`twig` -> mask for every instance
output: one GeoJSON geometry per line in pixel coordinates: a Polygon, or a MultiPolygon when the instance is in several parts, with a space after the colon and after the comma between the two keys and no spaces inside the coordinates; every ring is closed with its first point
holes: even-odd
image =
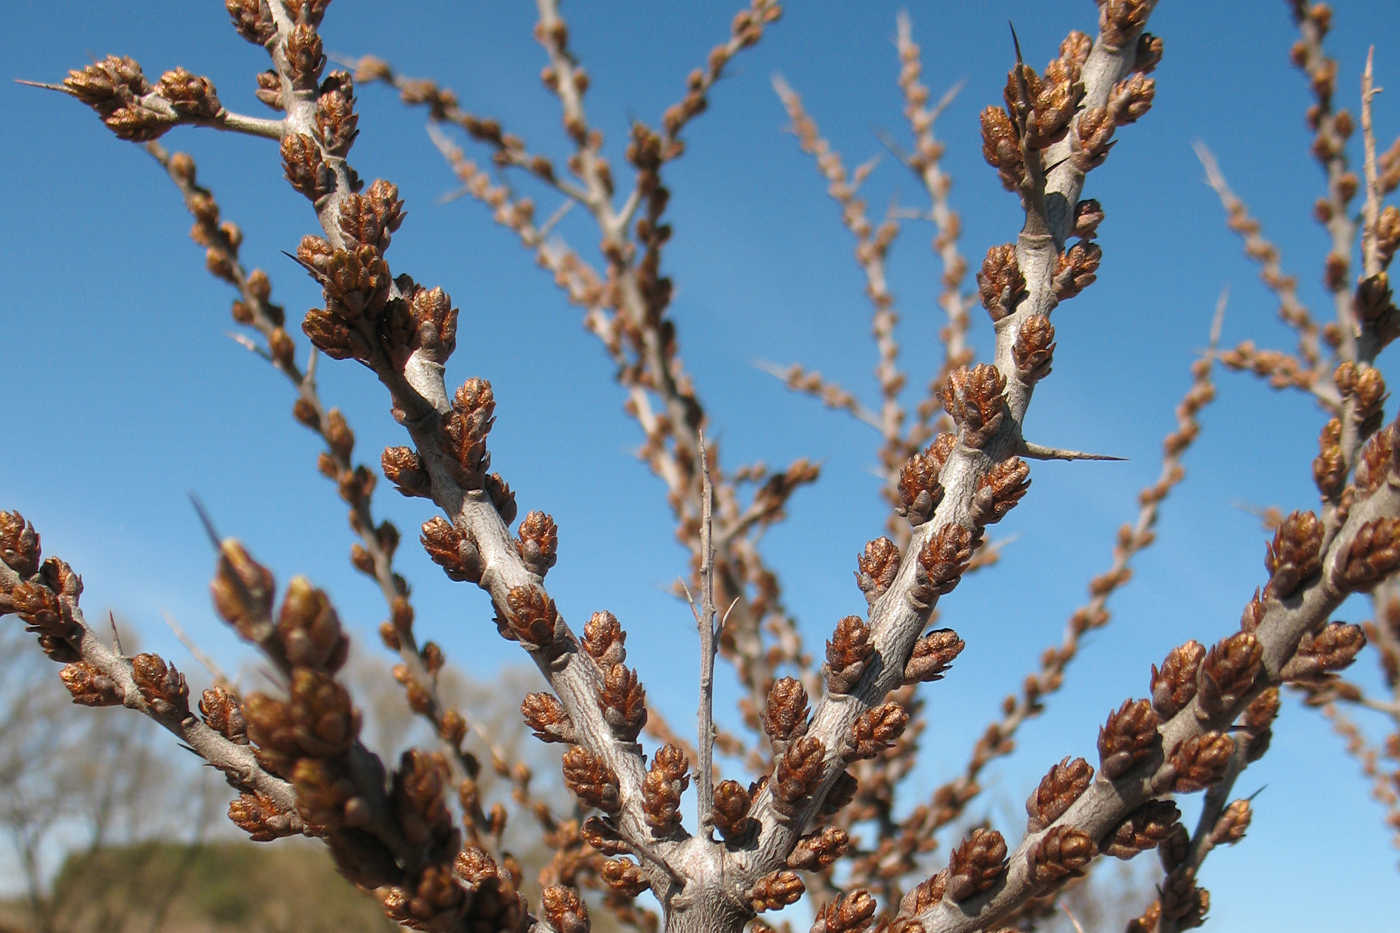
{"type": "Polygon", "coordinates": [[[697,814],[702,836],[708,837],[713,825],[714,795],[713,772],[713,679],[718,633],[715,628],[715,612],[713,586],[714,552],[712,541],[712,510],[713,488],[704,436],[702,432],[697,435],[700,464],[702,511],[700,532],[702,560],[700,573],[702,606],[696,618],[700,639],[701,668],[700,673],[698,721],[699,769],[697,776],[697,814]]]}

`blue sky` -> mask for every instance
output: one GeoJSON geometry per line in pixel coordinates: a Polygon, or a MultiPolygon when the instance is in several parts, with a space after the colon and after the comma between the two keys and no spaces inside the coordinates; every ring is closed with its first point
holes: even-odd
{"type": "MultiPolygon", "coordinates": [[[[143,630],[144,644],[196,669],[159,622],[168,611],[215,657],[239,658],[240,646],[211,616],[206,587],[213,560],[186,495],[196,491],[224,534],[239,537],[283,579],[301,572],[331,591],[349,627],[373,650],[382,608],[376,592],[347,566],[343,506],[314,470],[316,440],[288,417],[292,395],[276,373],[230,340],[229,291],[205,273],[182,203],[148,155],[113,138],[84,107],[51,94],[5,84],[7,220],[0,233],[9,432],[0,461],[0,505],[19,508],[85,577],[90,615],[109,607],[143,630]]],[[[856,553],[882,529],[872,431],[784,390],[753,361],[804,362],[874,401],[873,354],[863,280],[824,184],[790,135],[769,79],[781,72],[850,166],[881,153],[880,133],[906,140],[893,43],[895,12],[908,7],[933,95],[962,80],[967,86],[939,122],[970,262],[1017,232],[1020,209],[981,160],[975,114],[999,98],[1011,54],[1006,23],[1013,20],[1029,62],[1044,64],[1068,28],[1094,29],[1092,3],[796,4],[716,89],[669,178],[674,238],[667,254],[682,349],[729,465],[819,457],[825,474],[764,542],[813,649],[840,616],[865,609],[851,578],[856,553]]],[[[969,645],[950,678],[924,689],[932,719],[914,786],[929,788],[959,770],[974,738],[1084,597],[1084,582],[1107,566],[1115,527],[1134,516],[1136,492],[1157,475],[1159,447],[1222,288],[1231,289],[1223,342],[1294,347],[1207,186],[1190,144],[1203,139],[1276,244],[1308,303],[1320,309],[1324,237],[1309,207],[1323,189],[1303,122],[1305,83],[1286,58],[1295,34],[1283,4],[1164,3],[1150,26],[1167,43],[1153,112],[1129,129],[1085,190],[1105,205],[1099,283],[1056,312],[1056,371],[1038,390],[1025,427],[1033,440],[1124,455],[1126,464],[1036,464],[1030,496],[997,530],[1013,540],[999,569],[969,580],[941,608],[969,645]]],[[[449,290],[463,313],[448,382],[488,377],[499,399],[492,457],[525,508],[551,511],[562,531],[550,588],[573,624],[606,607],[629,627],[631,655],[654,699],[679,729],[693,723],[693,622],[663,591],[685,569],[659,483],[630,455],[638,440],[601,351],[532,259],[471,200],[440,202],[456,186],[412,113],[380,88],[363,88],[354,163],[363,176],[397,182],[410,212],[388,256],[395,269],[449,290]]],[[[1123,698],[1146,693],[1148,666],[1189,636],[1208,643],[1231,631],[1263,572],[1264,537],[1250,506],[1312,507],[1311,459],[1323,417],[1305,398],[1275,394],[1249,377],[1222,373],[1183,487],[1165,505],[1158,544],[1138,560],[1134,584],[1113,600],[1114,624],[1089,638],[1061,695],[1018,737],[1019,753],[989,771],[983,815],[1019,839],[1021,801],[1053,760],[1093,752],[1098,724],[1123,698]]],[[[1270,753],[1240,780],[1242,794],[1265,786],[1246,842],[1211,856],[1203,872],[1217,928],[1337,929],[1374,920],[1398,892],[1395,853],[1354,763],[1320,717],[1287,702],[1270,753]]],[[[555,104],[537,81],[543,55],[530,38],[533,4],[335,2],[322,29],[330,52],[381,55],[409,74],[435,77],[544,152],[564,152],[555,104]]],[[[2,44],[12,76],[47,81],[110,51],[135,56],[152,77],[177,64],[212,77],[228,107],[262,115],[251,91],[264,54],[231,33],[222,4],[150,0],[137,18],[122,4],[12,3],[2,44]]],[[[573,46],[593,78],[587,106],[618,166],[629,119],[654,119],[682,93],[684,77],[727,32],[730,5],[634,2],[567,6],[573,46]]],[[[164,141],[197,157],[201,178],[245,232],[244,260],[272,274],[275,297],[295,316],[319,297],[282,253],[315,227],[304,201],[286,186],[269,142],[183,129],[164,141]]],[[[524,658],[496,636],[481,593],[446,580],[410,541],[426,512],[384,488],[376,507],[406,531],[399,564],[414,585],[422,632],[475,677],[524,658]]],[[[936,362],[938,274],[927,226],[914,223],[895,245],[890,267],[911,387],[922,387],[936,362]]],[[[358,366],[322,361],[323,397],[346,410],[366,460],[400,438],[378,386],[358,366]]],[[[1367,43],[1400,32],[1400,6],[1379,1],[1338,5],[1328,48],[1340,61],[1338,101],[1354,109],[1367,43]]],[[[927,204],[916,181],[886,157],[865,190],[872,211],[927,204]]],[[[1383,146],[1400,131],[1400,58],[1378,48],[1376,123],[1383,146]]],[[[562,231],[590,250],[597,236],[575,220],[562,231]]],[[[986,353],[991,327],[979,313],[972,339],[986,353]]],[[[1361,657],[1356,679],[1374,684],[1374,660],[1361,657]]]]}

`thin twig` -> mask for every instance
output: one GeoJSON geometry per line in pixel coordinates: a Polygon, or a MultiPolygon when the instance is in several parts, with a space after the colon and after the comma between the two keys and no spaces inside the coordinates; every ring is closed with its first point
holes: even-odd
{"type": "Polygon", "coordinates": [[[702,511],[701,536],[702,563],[700,571],[702,608],[696,618],[700,639],[701,654],[700,689],[698,720],[699,772],[697,776],[697,815],[702,837],[708,837],[713,823],[714,796],[713,769],[713,680],[717,641],[713,585],[714,552],[712,538],[713,488],[703,432],[696,432],[700,462],[702,511]]]}

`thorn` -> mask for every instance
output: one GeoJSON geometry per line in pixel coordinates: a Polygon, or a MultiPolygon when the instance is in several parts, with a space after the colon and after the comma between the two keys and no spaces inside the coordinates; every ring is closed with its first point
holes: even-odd
{"type": "Polygon", "coordinates": [[[1098,454],[1069,449],[1051,447],[1028,441],[1023,440],[1019,454],[1030,459],[1041,460],[1055,460],[1076,461],[1080,460],[1124,462],[1127,458],[1103,454],[1098,454]]]}
{"type": "Polygon", "coordinates": [[[1012,36],[1017,65],[1023,64],[1023,59],[1018,37],[1014,27],[1014,23],[1008,19],[1008,26],[1012,36]]]}
{"type": "Polygon", "coordinates": [[[261,348],[252,340],[245,335],[233,332],[229,332],[227,336],[242,347],[266,360],[271,360],[270,354],[261,348]]]}
{"type": "Polygon", "coordinates": [[[221,549],[221,539],[214,526],[211,518],[201,501],[194,492],[190,491],[187,494],[216,552],[221,549]]]}
{"type": "Polygon", "coordinates": [[[1212,354],[1217,350],[1223,326],[1223,320],[1229,296],[1229,289],[1228,285],[1222,289],[1217,301],[1215,312],[1212,321],[1210,336],[1209,349],[1212,354]]]}
{"type": "Polygon", "coordinates": [[[75,96],[73,92],[64,85],[20,79],[14,79],[16,83],[24,86],[55,91],[71,96],[75,96]]]}
{"type": "Polygon", "coordinates": [[[121,643],[121,638],[115,620],[114,614],[109,608],[109,623],[112,633],[114,646],[118,654],[124,656],[125,653],[121,643]]]}

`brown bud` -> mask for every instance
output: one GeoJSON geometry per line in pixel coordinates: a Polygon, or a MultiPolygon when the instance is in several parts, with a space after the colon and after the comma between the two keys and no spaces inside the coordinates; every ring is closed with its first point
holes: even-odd
{"type": "Polygon", "coordinates": [[[1369,589],[1400,566],[1400,520],[1389,518],[1381,518],[1365,523],[1354,536],[1337,571],[1337,584],[1346,592],[1369,589]]]}
{"type": "Polygon", "coordinates": [[[904,670],[904,683],[929,682],[939,681],[965,646],[965,642],[952,629],[937,629],[921,637],[915,644],[904,670]]]}
{"type": "Polygon", "coordinates": [[[268,5],[268,0],[225,0],[225,5],[232,19],[235,30],[246,40],[260,46],[266,46],[276,34],[276,25],[268,5]]]}
{"type": "Polygon", "coordinates": [[[734,780],[725,780],[716,785],[714,791],[714,810],[712,816],[714,824],[727,842],[739,844],[757,824],[748,815],[751,804],[751,795],[744,787],[734,780]]]}
{"type": "Polygon", "coordinates": [[[1248,799],[1237,799],[1228,805],[1212,829],[1210,835],[1211,841],[1216,845],[1233,844],[1243,839],[1252,818],[1252,809],[1248,799]]]}
{"type": "Polygon", "coordinates": [[[506,625],[501,629],[504,636],[520,642],[527,650],[536,651],[552,645],[565,636],[567,630],[552,601],[542,588],[531,585],[513,587],[506,595],[506,625]]]}
{"type": "Polygon", "coordinates": [[[1246,632],[1237,632],[1213,646],[1201,664],[1198,672],[1197,715],[1202,719],[1212,718],[1237,705],[1253,685],[1260,669],[1263,647],[1254,635],[1246,632]]]}
{"type": "Polygon", "coordinates": [[[1095,281],[1102,256],[1102,249],[1097,243],[1090,241],[1080,241],[1058,257],[1053,282],[1056,298],[1062,301],[1074,297],[1095,281]]]}
{"type": "Polygon", "coordinates": [[[903,732],[910,717],[901,704],[894,702],[887,702],[879,707],[873,708],[860,715],[853,723],[842,745],[841,752],[843,760],[847,762],[875,757],[895,742],[903,732]]]}
{"type": "Polygon", "coordinates": [[[616,664],[607,670],[598,697],[598,704],[615,737],[624,742],[634,742],[647,720],[647,710],[644,690],[635,672],[622,664],[616,664]]]}
{"type": "Polygon", "coordinates": [[[87,661],[76,661],[61,668],[59,677],[72,696],[74,704],[92,707],[114,706],[122,704],[123,698],[115,682],[87,661]]]}
{"type": "Polygon", "coordinates": [[[1138,38],[1133,66],[1135,70],[1145,74],[1153,71],[1160,62],[1163,52],[1163,40],[1158,36],[1144,32],[1138,38]]]}
{"type": "Polygon", "coordinates": [[[1096,853],[1094,842],[1088,835],[1071,826],[1054,826],[1033,845],[1028,855],[1030,866],[1030,876],[1034,884],[1041,890],[1052,889],[1072,877],[1080,875],[1096,853]]]}
{"type": "Polygon", "coordinates": [[[558,544],[557,526],[552,517],[542,511],[530,511],[521,522],[518,529],[516,547],[526,567],[542,578],[556,561],[558,544]]]}
{"type": "Polygon", "coordinates": [[[1026,319],[1018,331],[1013,347],[1013,358],[1017,368],[1017,375],[1023,383],[1031,384],[1050,374],[1055,346],[1054,339],[1054,328],[1048,318],[1042,315],[1032,315],[1026,319]]]}
{"type": "Polygon", "coordinates": [[[814,871],[831,864],[843,855],[850,843],[850,838],[846,831],[836,826],[826,826],[817,832],[803,837],[799,840],[788,857],[786,863],[789,868],[814,871]]]}
{"type": "Polygon", "coordinates": [[[916,578],[916,587],[909,593],[915,609],[921,612],[927,611],[937,597],[947,593],[955,588],[981,539],[980,528],[974,532],[958,524],[950,523],[942,526],[937,533],[928,538],[918,554],[919,567],[916,578]]]}
{"type": "Polygon", "coordinates": [[[247,744],[246,726],[240,701],[235,693],[222,685],[204,690],[199,705],[199,710],[206,725],[230,740],[238,744],[247,744]]]}
{"type": "Polygon", "coordinates": [[[1021,500],[1030,485],[1029,466],[1018,457],[1011,457],[998,463],[979,480],[978,488],[972,500],[972,518],[977,525],[985,525],[998,522],[1021,500]]]}
{"type": "Polygon", "coordinates": [[[585,904],[575,889],[559,885],[550,885],[541,890],[541,901],[542,911],[553,929],[559,933],[589,933],[590,926],[588,912],[585,904]]]}
{"type": "Polygon", "coordinates": [[[1160,749],[1159,718],[1148,700],[1126,700],[1119,709],[1110,715],[1099,733],[1098,746],[1101,758],[1100,771],[1107,780],[1114,781],[1138,767],[1151,761],[1160,749]]]}
{"type": "Polygon", "coordinates": [[[314,27],[308,23],[299,23],[293,27],[286,44],[286,55],[288,67],[292,74],[294,83],[301,85],[315,85],[325,64],[322,42],[314,27]]]}
{"type": "Polygon", "coordinates": [[[605,883],[615,892],[629,898],[634,898],[649,888],[650,884],[635,862],[628,859],[613,858],[604,862],[600,873],[605,883]]]}
{"type": "Polygon", "coordinates": [[[973,830],[955,850],[950,857],[947,896],[955,902],[965,901],[996,884],[1005,874],[1007,866],[1007,847],[1001,834],[992,830],[978,828],[973,830]]]}
{"type": "Polygon", "coordinates": [[[806,733],[808,722],[808,699],[806,691],[800,681],[790,677],[784,677],[774,682],[768,693],[763,721],[763,727],[777,753],[781,753],[790,741],[806,733]]]}
{"type": "Polygon", "coordinates": [[[626,660],[625,646],[626,634],[616,617],[611,613],[604,610],[594,613],[585,625],[582,642],[585,651],[597,661],[601,669],[605,671],[626,660]]]}
{"type": "Polygon", "coordinates": [[[1018,191],[1025,180],[1025,169],[1016,128],[1006,111],[998,107],[987,107],[981,113],[980,117],[983,143],[982,152],[986,162],[996,170],[1004,188],[1009,191],[1018,191]]]}
{"type": "Polygon", "coordinates": [[[398,197],[398,188],[391,183],[381,179],[373,182],[364,192],[347,195],[340,205],[338,225],[345,237],[361,245],[370,247],[382,253],[390,244],[391,235],[401,223],[403,216],[403,202],[398,197]]]}
{"type": "MultiPolygon", "coordinates": [[[[353,82],[351,76],[343,71],[335,71],[323,82],[316,103],[316,124],[327,153],[342,158],[346,157],[358,134],[358,118],[354,110],[353,82]]],[[[388,244],[386,240],[381,249],[388,244]]]]}
{"type": "Polygon", "coordinates": [[[296,577],[289,581],[277,622],[277,633],[287,660],[294,666],[307,667],[333,672],[343,665],[348,653],[349,642],[341,627],[338,617],[325,592],[314,587],[303,577],[296,577]]]}
{"type": "Polygon", "coordinates": [[[1280,673],[1281,678],[1291,682],[1320,681],[1327,672],[1341,669],[1351,664],[1359,652],[1366,645],[1366,637],[1361,626],[1333,622],[1317,632],[1304,634],[1294,655],[1283,667],[1280,673]]]}
{"type": "Polygon", "coordinates": [[[333,190],[335,183],[334,175],[322,159],[319,148],[311,137],[303,134],[292,133],[282,137],[281,148],[285,176],[294,189],[315,203],[333,190]]]}
{"type": "Polygon", "coordinates": [[[911,525],[916,527],[928,521],[942,499],[944,491],[939,481],[939,474],[944,462],[931,453],[926,451],[914,453],[901,467],[897,483],[899,498],[898,513],[908,519],[911,525]]]}
{"type": "Polygon", "coordinates": [[[1065,758],[1051,768],[1039,784],[1037,789],[1027,800],[1026,807],[1029,819],[1027,831],[1031,833],[1039,832],[1056,821],[1088,787],[1093,777],[1093,768],[1082,758],[1065,758]]]}
{"type": "Polygon", "coordinates": [[[245,638],[259,644],[271,634],[272,626],[270,618],[275,586],[271,572],[256,562],[240,543],[232,539],[225,539],[219,546],[220,554],[215,577],[211,583],[211,593],[216,611],[245,638]]]}
{"type": "Polygon", "coordinates": [[[252,841],[263,842],[297,834],[299,830],[295,814],[280,810],[268,799],[259,795],[243,793],[229,804],[227,813],[230,821],[249,834],[252,841]]]}
{"type": "Polygon", "coordinates": [[[563,755],[563,772],[565,783],[585,806],[597,808],[610,815],[616,814],[621,808],[617,777],[605,761],[582,747],[574,745],[563,755]]]}
{"type": "Polygon", "coordinates": [[[1169,800],[1151,800],[1134,811],[1099,843],[1104,853],[1122,859],[1130,859],[1142,851],[1156,847],[1165,839],[1174,826],[1179,826],[1180,813],[1175,803],[1169,800]]]}
{"type": "Polygon", "coordinates": [[[945,409],[960,429],[960,440],[969,448],[980,449],[999,428],[1006,412],[1004,396],[1005,380],[996,367],[990,364],[981,364],[972,368],[962,368],[951,373],[943,391],[943,400],[945,409]]]}
{"type": "Polygon", "coordinates": [[[318,757],[332,757],[347,752],[357,737],[359,726],[359,717],[344,686],[325,673],[304,668],[298,668],[293,670],[289,696],[288,711],[296,732],[298,747],[303,754],[318,757]]]}
{"type": "Polygon", "coordinates": [[[422,524],[420,540],[429,557],[442,568],[450,579],[475,583],[480,581],[484,568],[483,561],[472,537],[439,515],[422,524]]]}
{"type": "Polygon", "coordinates": [[[494,395],[489,382],[475,378],[467,380],[455,393],[451,410],[443,419],[444,444],[447,452],[456,462],[463,474],[463,479],[471,486],[480,486],[484,480],[484,472],[489,466],[490,459],[486,447],[486,438],[494,422],[494,395]]]}
{"type": "Polygon", "coordinates": [[[177,113],[190,118],[207,120],[215,117],[222,109],[213,84],[207,77],[194,75],[183,68],[176,68],[163,74],[157,86],[158,93],[168,100],[177,113]]]}
{"type": "Polygon", "coordinates": [[[1321,521],[1311,512],[1295,511],[1280,525],[1266,552],[1266,568],[1270,574],[1266,595],[1284,600],[1296,593],[1298,589],[1316,577],[1321,571],[1321,548],[1324,531],[1321,521]]]}
{"type": "Polygon", "coordinates": [[[1160,670],[1153,664],[1151,678],[1151,691],[1153,706],[1162,720],[1169,719],[1186,706],[1196,695],[1198,671],[1206,653],[1205,647],[1193,639],[1169,651],[1160,670]]]}
{"type": "Polygon", "coordinates": [[[849,694],[861,678],[873,650],[869,640],[869,626],[859,616],[846,616],[838,622],[831,640],[827,642],[825,670],[828,690],[834,694],[849,694]]]}
{"type": "Polygon", "coordinates": [[[1007,243],[990,247],[976,278],[982,303],[994,322],[999,321],[1013,313],[1022,300],[1027,297],[1026,282],[1017,263],[1014,244],[1007,243]]]}
{"type": "Polygon", "coordinates": [[[826,750],[820,739],[807,735],[793,742],[779,761],[775,773],[772,789],[775,809],[785,817],[793,817],[809,798],[820,782],[824,765],[826,750]]]}
{"type": "Polygon", "coordinates": [[[667,744],[657,750],[643,783],[643,810],[647,823],[657,835],[668,835],[679,829],[681,821],[679,810],[680,799],[689,782],[688,763],[684,753],[678,746],[667,744]]]}
{"type": "Polygon", "coordinates": [[[866,890],[858,889],[848,894],[842,895],[829,902],[818,914],[811,928],[812,933],[862,933],[867,927],[877,908],[876,900],[866,890]]]}
{"type": "Polygon", "coordinates": [[[871,605],[880,598],[893,582],[898,571],[900,556],[898,547],[890,539],[882,537],[868,542],[863,552],[858,558],[858,567],[856,573],[857,583],[871,605]]]}
{"type": "Polygon", "coordinates": [[[31,578],[38,570],[41,556],[40,539],[32,524],[25,520],[18,512],[0,511],[0,560],[22,579],[31,578]]]}
{"type": "Polygon", "coordinates": [[[1106,107],[1093,107],[1082,111],[1075,125],[1075,132],[1073,138],[1076,144],[1071,155],[1071,161],[1080,171],[1087,172],[1102,164],[1114,144],[1112,138],[1117,125],[1106,107]]]}
{"type": "Polygon", "coordinates": [[[800,900],[805,891],[805,887],[799,876],[791,870],[779,870],[759,878],[746,893],[749,904],[755,912],[781,909],[800,900]]]}
{"type": "Polygon", "coordinates": [[[1201,735],[1190,737],[1176,747],[1169,758],[1176,774],[1173,790],[1178,793],[1186,793],[1203,789],[1219,780],[1224,774],[1235,751],[1235,742],[1231,737],[1219,732],[1208,732],[1201,735]]]}
{"type": "Polygon", "coordinates": [[[176,713],[187,714],[188,687],[185,678],[173,665],[169,665],[156,654],[142,653],[132,658],[132,676],[138,690],[148,705],[155,714],[163,717],[176,713]]]}

